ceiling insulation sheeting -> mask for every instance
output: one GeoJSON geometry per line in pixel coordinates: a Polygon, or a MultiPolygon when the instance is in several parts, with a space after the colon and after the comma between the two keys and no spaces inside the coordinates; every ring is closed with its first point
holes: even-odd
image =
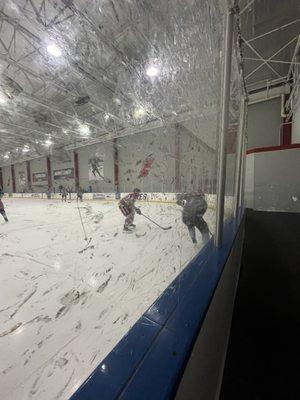
{"type": "Polygon", "coordinates": [[[187,124],[194,134],[215,148],[217,133],[222,67],[223,12],[227,2],[202,0],[147,1],[123,0],[86,1],[82,0],[45,0],[2,0],[0,8],[0,86],[0,164],[4,165],[67,147],[74,147],[107,140],[179,123],[187,124]],[[53,146],[42,146],[49,139],[53,146]],[[26,155],[20,150],[27,145],[26,155]]]}

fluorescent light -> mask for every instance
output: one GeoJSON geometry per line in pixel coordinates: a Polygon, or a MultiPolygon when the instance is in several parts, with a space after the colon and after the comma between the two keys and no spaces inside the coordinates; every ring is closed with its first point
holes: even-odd
{"type": "Polygon", "coordinates": [[[80,129],[80,134],[84,136],[88,136],[90,132],[90,129],[88,125],[82,124],[79,129],[80,129]]]}
{"type": "Polygon", "coordinates": [[[60,57],[62,54],[61,49],[55,44],[51,44],[47,46],[47,50],[49,54],[53,55],[55,57],[60,57]]]}
{"type": "Polygon", "coordinates": [[[146,71],[146,74],[150,77],[154,77],[158,75],[159,73],[159,68],[155,66],[149,66],[146,71]]]}
{"type": "Polygon", "coordinates": [[[45,141],[45,145],[47,146],[51,146],[53,144],[52,140],[48,139],[45,141]]]}
{"type": "Polygon", "coordinates": [[[117,105],[121,105],[121,100],[118,98],[114,98],[113,100],[117,105]]]}
{"type": "Polygon", "coordinates": [[[146,113],[145,109],[142,107],[137,108],[134,112],[134,117],[138,119],[139,118],[143,117],[146,113]]]}

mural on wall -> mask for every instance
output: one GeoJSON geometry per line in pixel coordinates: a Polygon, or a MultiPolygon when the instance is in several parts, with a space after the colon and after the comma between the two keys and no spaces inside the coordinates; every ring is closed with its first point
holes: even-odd
{"type": "Polygon", "coordinates": [[[45,172],[41,172],[37,173],[33,173],[32,175],[33,179],[33,183],[40,182],[41,182],[47,181],[47,173],[45,172]]]}
{"type": "Polygon", "coordinates": [[[19,171],[19,184],[21,187],[25,187],[26,185],[25,171],[19,171]]]}
{"type": "Polygon", "coordinates": [[[152,166],[154,161],[154,157],[153,154],[149,154],[143,162],[138,178],[145,177],[148,175],[150,170],[152,166]]]}
{"type": "Polygon", "coordinates": [[[74,168],[64,168],[66,169],[54,170],[53,172],[53,176],[54,180],[67,179],[65,180],[74,178],[74,168]]]}
{"type": "Polygon", "coordinates": [[[89,161],[89,180],[90,182],[97,181],[103,181],[106,183],[111,183],[111,181],[104,176],[104,156],[102,155],[94,155],[96,156],[90,158],[89,161]]]}

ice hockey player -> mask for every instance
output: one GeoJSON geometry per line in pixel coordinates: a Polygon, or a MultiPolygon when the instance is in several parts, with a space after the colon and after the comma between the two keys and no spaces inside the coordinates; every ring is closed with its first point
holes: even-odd
{"type": "Polygon", "coordinates": [[[202,235],[202,240],[205,244],[209,239],[209,229],[207,224],[203,217],[207,209],[207,203],[203,194],[195,193],[186,193],[182,194],[177,194],[177,204],[183,207],[182,214],[182,219],[183,223],[187,226],[189,233],[193,243],[197,243],[195,227],[200,231],[202,235]]]}
{"type": "Polygon", "coordinates": [[[6,223],[7,221],[8,223],[8,219],[4,208],[4,204],[3,204],[2,200],[1,200],[4,194],[1,188],[0,191],[0,213],[3,217],[6,223]]]}
{"type": "Polygon", "coordinates": [[[83,189],[79,186],[77,190],[77,199],[80,200],[81,203],[83,200],[83,189]]]}
{"type": "Polygon", "coordinates": [[[49,186],[46,192],[47,198],[49,201],[51,198],[51,189],[49,186]]]}
{"type": "Polygon", "coordinates": [[[137,214],[141,214],[141,210],[139,208],[135,207],[135,202],[139,197],[140,193],[140,189],[135,188],[132,193],[130,193],[121,199],[119,203],[119,207],[123,215],[126,217],[124,225],[124,231],[126,232],[130,232],[134,229],[136,225],[133,224],[135,213],[136,212],[137,214]]]}
{"type": "Polygon", "coordinates": [[[61,190],[62,201],[65,201],[66,203],[67,197],[67,191],[65,187],[62,187],[61,190]]]}

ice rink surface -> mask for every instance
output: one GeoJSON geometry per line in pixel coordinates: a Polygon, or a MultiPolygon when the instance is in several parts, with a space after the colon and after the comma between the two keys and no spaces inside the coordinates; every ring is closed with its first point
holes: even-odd
{"type": "MultiPolygon", "coordinates": [[[[165,226],[172,225],[172,230],[163,231],[140,216],[136,215],[137,233],[127,234],[122,232],[124,219],[115,202],[84,202],[79,204],[87,235],[91,240],[89,244],[85,241],[76,201],[64,203],[54,200],[4,199],[9,220],[7,225],[0,215],[0,372],[1,400],[25,400],[30,399],[49,400],[68,399],[99,363],[113,348],[130,328],[180,272],[202,246],[201,236],[197,231],[198,245],[193,245],[181,220],[181,207],[173,204],[139,203],[144,213],[165,226]]],[[[214,211],[208,210],[204,217],[213,231],[214,211]]]]}

